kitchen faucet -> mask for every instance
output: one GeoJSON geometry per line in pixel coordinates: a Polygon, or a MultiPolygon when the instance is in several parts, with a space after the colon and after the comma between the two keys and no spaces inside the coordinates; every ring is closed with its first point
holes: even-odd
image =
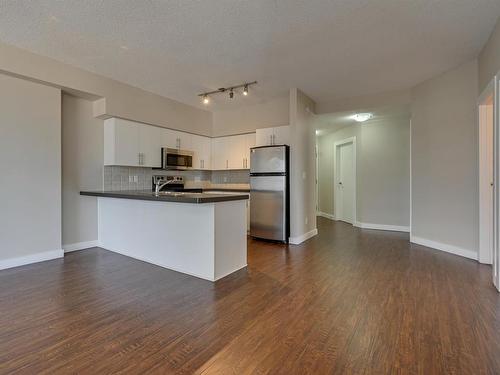
{"type": "Polygon", "coordinates": [[[155,182],[155,195],[158,196],[159,196],[160,190],[165,186],[169,184],[174,182],[178,182],[178,180],[176,179],[166,180],[168,181],[162,182],[165,181],[160,179],[156,181],[155,182]]]}

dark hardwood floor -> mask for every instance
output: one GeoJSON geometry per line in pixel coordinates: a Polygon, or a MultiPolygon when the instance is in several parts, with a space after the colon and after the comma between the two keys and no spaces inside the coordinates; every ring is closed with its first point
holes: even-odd
{"type": "Polygon", "coordinates": [[[213,284],[209,282],[154,266],[97,248],[69,254],[63,259],[0,271],[0,373],[49,374],[171,373],[188,374],[464,374],[500,374],[500,296],[491,284],[491,269],[476,262],[423,247],[409,244],[407,234],[362,230],[320,218],[318,223],[319,235],[299,246],[289,247],[249,240],[249,267],[213,284]]]}

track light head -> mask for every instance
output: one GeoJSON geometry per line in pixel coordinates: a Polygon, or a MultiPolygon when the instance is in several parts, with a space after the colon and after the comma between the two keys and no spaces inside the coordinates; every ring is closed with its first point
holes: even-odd
{"type": "Polygon", "coordinates": [[[245,84],[243,91],[243,95],[246,96],[248,95],[248,84],[245,84]]]}
{"type": "Polygon", "coordinates": [[[205,105],[209,104],[210,100],[208,96],[209,95],[204,95],[203,98],[203,102],[205,105]]]}
{"type": "Polygon", "coordinates": [[[229,98],[232,99],[233,99],[234,95],[233,89],[231,87],[229,94],[229,98]]]}

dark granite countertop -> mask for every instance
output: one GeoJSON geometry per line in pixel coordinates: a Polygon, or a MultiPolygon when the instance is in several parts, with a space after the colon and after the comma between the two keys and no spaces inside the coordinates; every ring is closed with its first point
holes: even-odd
{"type": "Polygon", "coordinates": [[[144,190],[140,191],[81,191],[79,194],[88,196],[129,199],[142,200],[187,203],[193,203],[198,204],[240,200],[244,200],[248,199],[248,194],[226,194],[204,193],[161,193],[158,197],[152,191],[144,190]]]}

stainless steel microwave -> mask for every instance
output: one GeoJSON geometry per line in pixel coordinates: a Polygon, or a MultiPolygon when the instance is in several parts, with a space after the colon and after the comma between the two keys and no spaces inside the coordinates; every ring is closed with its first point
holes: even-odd
{"type": "Polygon", "coordinates": [[[192,168],[193,152],[185,150],[174,149],[170,148],[162,148],[162,169],[179,170],[186,170],[192,168]]]}

